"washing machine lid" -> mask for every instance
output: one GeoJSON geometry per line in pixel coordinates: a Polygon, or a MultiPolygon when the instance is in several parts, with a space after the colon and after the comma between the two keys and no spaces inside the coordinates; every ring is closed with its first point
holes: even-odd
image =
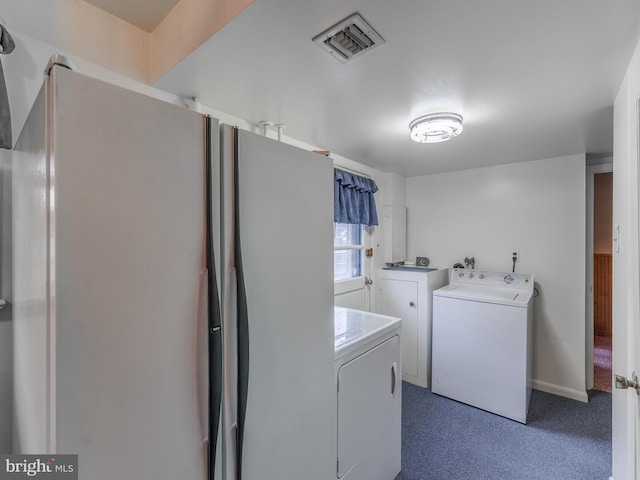
{"type": "Polygon", "coordinates": [[[392,336],[401,327],[401,319],[394,317],[346,308],[336,306],[334,309],[334,334],[335,358],[338,358],[351,352],[363,345],[380,338],[392,336]]]}
{"type": "Polygon", "coordinates": [[[495,287],[456,284],[454,283],[438,289],[433,292],[434,297],[438,296],[443,297],[455,298],[464,300],[522,307],[527,307],[532,296],[531,292],[525,290],[495,287]]]}

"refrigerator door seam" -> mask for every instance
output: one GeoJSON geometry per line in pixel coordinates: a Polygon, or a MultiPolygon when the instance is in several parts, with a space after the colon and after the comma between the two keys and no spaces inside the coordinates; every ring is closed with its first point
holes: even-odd
{"type": "Polygon", "coordinates": [[[214,250],[213,214],[214,188],[212,180],[213,166],[213,161],[211,135],[213,134],[211,126],[211,117],[205,116],[205,123],[206,214],[206,232],[205,237],[207,280],[208,314],[209,362],[209,479],[213,480],[215,472],[215,464],[217,448],[218,432],[220,422],[222,395],[222,350],[220,302],[216,277],[214,250]]]}

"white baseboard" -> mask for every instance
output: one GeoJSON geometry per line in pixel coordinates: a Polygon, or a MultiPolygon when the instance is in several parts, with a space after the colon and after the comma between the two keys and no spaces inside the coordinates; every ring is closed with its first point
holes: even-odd
{"type": "Polygon", "coordinates": [[[581,391],[567,388],[567,387],[560,386],[537,380],[532,380],[532,388],[537,390],[583,402],[584,403],[588,403],[588,396],[586,391],[581,391]]]}

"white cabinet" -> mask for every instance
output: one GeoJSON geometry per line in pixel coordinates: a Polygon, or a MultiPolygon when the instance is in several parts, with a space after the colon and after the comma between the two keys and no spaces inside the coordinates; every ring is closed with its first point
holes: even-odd
{"type": "Polygon", "coordinates": [[[432,291],[448,284],[448,269],[429,269],[422,267],[390,267],[382,269],[379,273],[377,281],[378,295],[378,306],[377,311],[382,314],[389,315],[401,318],[403,335],[402,348],[402,376],[403,380],[425,388],[431,386],[431,346],[432,324],[432,291]]]}
{"type": "Polygon", "coordinates": [[[403,376],[407,375],[413,378],[418,377],[418,344],[416,340],[418,335],[418,281],[399,280],[384,278],[380,278],[379,283],[381,308],[380,313],[394,316],[402,319],[402,327],[404,334],[408,336],[408,341],[403,342],[402,357],[403,376]]]}

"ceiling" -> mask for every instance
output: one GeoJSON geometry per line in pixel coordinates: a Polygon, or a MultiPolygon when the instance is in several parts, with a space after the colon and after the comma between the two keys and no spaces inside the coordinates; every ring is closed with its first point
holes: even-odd
{"type": "MultiPolygon", "coordinates": [[[[584,153],[602,157],[612,153],[613,102],[640,33],[640,3],[636,0],[546,0],[526,1],[500,0],[435,2],[423,0],[392,2],[385,0],[258,0],[159,80],[154,86],[187,97],[196,96],[201,103],[257,124],[263,120],[286,124],[286,135],[387,172],[410,176],[584,153]],[[354,12],[359,12],[387,42],[347,64],[341,64],[313,42],[312,38],[354,12]],[[450,141],[436,144],[417,144],[410,140],[408,124],[416,117],[435,112],[454,112],[464,116],[464,133],[450,141]]],[[[147,0],[149,19],[160,1],[147,0]]],[[[122,1],[122,8],[137,1],[122,1]]],[[[116,8],[116,2],[103,0],[116,8]]]]}
{"type": "Polygon", "coordinates": [[[85,0],[86,2],[123,19],[132,24],[148,32],[152,32],[174,7],[181,0],[85,0]]]}

